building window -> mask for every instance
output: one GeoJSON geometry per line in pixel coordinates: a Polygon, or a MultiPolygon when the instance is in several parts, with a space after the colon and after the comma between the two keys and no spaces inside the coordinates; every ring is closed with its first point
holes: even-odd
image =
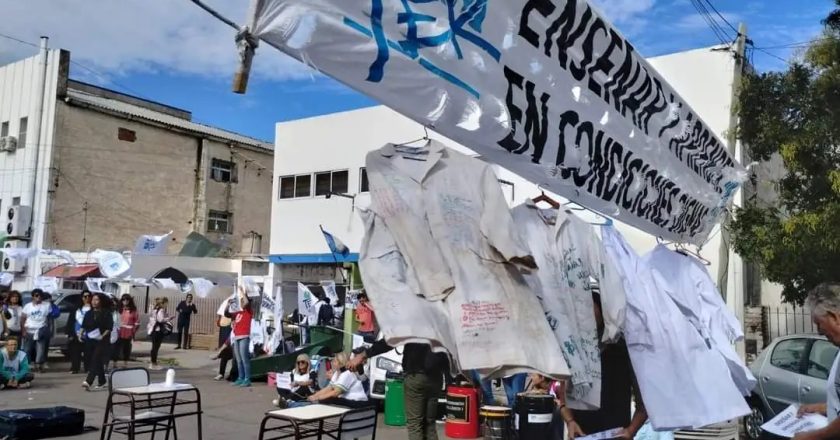
{"type": "Polygon", "coordinates": [[[238,179],[237,180],[236,163],[219,159],[213,158],[211,165],[211,178],[216,181],[221,182],[231,182],[236,183],[238,179]]]}
{"type": "Polygon", "coordinates": [[[346,169],[342,171],[335,171],[316,173],[315,194],[317,196],[322,196],[331,192],[343,194],[348,192],[348,187],[349,173],[346,169]]]}
{"type": "Polygon", "coordinates": [[[0,124],[0,137],[7,137],[9,134],[9,122],[7,121],[0,124]]]}
{"type": "Polygon", "coordinates": [[[363,193],[365,192],[369,192],[369,185],[367,172],[365,167],[360,168],[360,187],[359,191],[363,193]]]}
{"type": "Polygon", "coordinates": [[[280,178],[280,190],[279,199],[287,199],[307,197],[311,196],[311,175],[307,174],[306,175],[288,176],[284,176],[280,178]]]}
{"type": "Polygon", "coordinates": [[[25,148],[27,140],[28,120],[27,116],[20,119],[19,130],[18,140],[17,144],[18,148],[25,148]]]}
{"type": "Polygon", "coordinates": [[[12,200],[12,205],[15,206],[19,206],[21,201],[21,198],[19,197],[14,197],[12,200]]]}
{"type": "Polygon", "coordinates": [[[228,212],[210,210],[208,215],[207,230],[209,232],[228,234],[232,233],[232,214],[228,212]]]}
{"type": "Polygon", "coordinates": [[[118,139],[122,141],[132,142],[136,142],[136,133],[134,130],[130,130],[125,128],[119,127],[118,130],[118,139]]]}

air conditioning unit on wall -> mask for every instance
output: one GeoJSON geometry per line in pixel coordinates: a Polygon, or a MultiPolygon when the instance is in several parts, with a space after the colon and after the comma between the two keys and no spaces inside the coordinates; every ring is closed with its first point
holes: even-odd
{"type": "Polygon", "coordinates": [[[17,138],[10,136],[6,136],[4,137],[0,137],[0,151],[14,152],[17,148],[17,138]]]}
{"type": "Polygon", "coordinates": [[[29,229],[31,221],[32,211],[31,206],[15,205],[8,208],[4,219],[5,223],[4,233],[8,236],[14,238],[27,238],[29,235],[29,229]]]}
{"type": "Polygon", "coordinates": [[[25,271],[26,265],[25,260],[18,260],[7,257],[6,255],[0,252],[0,271],[4,272],[17,273],[21,273],[25,271]]]}

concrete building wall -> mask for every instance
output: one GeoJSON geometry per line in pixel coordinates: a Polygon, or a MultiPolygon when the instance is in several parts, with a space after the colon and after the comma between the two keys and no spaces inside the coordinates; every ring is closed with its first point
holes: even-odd
{"type": "Polygon", "coordinates": [[[192,230],[197,139],[143,123],[61,103],[58,112],[55,164],[58,175],[55,184],[48,241],[51,247],[76,251],[84,251],[98,248],[133,249],[134,242],[140,234],[161,234],[173,229],[175,242],[171,244],[175,249],[192,230]],[[132,142],[118,140],[118,132],[121,128],[136,132],[136,140],[132,142]],[[85,225],[85,203],[87,203],[87,220],[85,225]]]}
{"type": "Polygon", "coordinates": [[[77,251],[99,248],[132,249],[138,235],[174,231],[170,250],[178,251],[186,236],[194,230],[230,247],[233,254],[239,253],[242,235],[252,230],[262,235],[267,244],[269,239],[271,169],[252,163],[246,167],[246,158],[271,166],[271,153],[244,150],[213,140],[204,140],[193,134],[179,132],[147,123],[62,103],[59,110],[56,144],[56,166],[58,173],[55,183],[49,240],[50,246],[77,251]],[[213,157],[236,163],[238,182],[224,183],[210,178],[213,157]],[[215,232],[207,230],[206,215],[211,210],[232,213],[232,231],[215,232]],[[120,129],[134,131],[135,141],[119,140],[118,133],[120,129]],[[206,149],[206,161],[201,161],[201,149],[206,149]],[[204,206],[205,212],[196,212],[196,205],[204,206]],[[202,173],[203,190],[197,182],[202,173]],[[198,223],[196,216],[206,217],[198,223]],[[85,223],[85,205],[88,219],[85,223]]]}

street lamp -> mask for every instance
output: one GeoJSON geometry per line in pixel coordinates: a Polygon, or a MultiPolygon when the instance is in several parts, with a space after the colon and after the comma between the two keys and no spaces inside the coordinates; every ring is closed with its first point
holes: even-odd
{"type": "Polygon", "coordinates": [[[355,209],[355,201],[356,195],[351,194],[339,193],[331,191],[330,191],[325,194],[325,198],[329,200],[332,196],[336,196],[349,199],[352,201],[351,210],[352,211],[356,210],[355,209]]]}

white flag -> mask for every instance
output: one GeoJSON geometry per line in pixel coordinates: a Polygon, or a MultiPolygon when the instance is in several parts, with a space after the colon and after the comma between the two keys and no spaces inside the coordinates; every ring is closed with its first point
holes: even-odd
{"type": "Polygon", "coordinates": [[[68,264],[72,266],[77,266],[77,262],[69,251],[65,250],[45,249],[40,252],[45,255],[49,255],[57,257],[62,259],[68,264]]]}
{"type": "Polygon", "coordinates": [[[203,278],[190,278],[190,281],[195,291],[196,295],[200,298],[206,298],[212,290],[214,286],[213,282],[203,278]]]}
{"type": "Polygon", "coordinates": [[[307,318],[307,322],[313,322],[317,321],[317,312],[314,307],[316,299],[310,290],[306,286],[301,283],[298,283],[298,311],[301,316],[307,318]]]}
{"type": "Polygon", "coordinates": [[[338,305],[339,299],[336,290],[336,286],[335,281],[331,280],[326,281],[321,281],[321,285],[326,295],[330,299],[332,307],[338,305]]]}
{"type": "Polygon", "coordinates": [[[3,248],[1,251],[3,255],[13,260],[25,260],[33,257],[38,254],[38,250],[30,248],[3,248]]]}
{"type": "Polygon", "coordinates": [[[261,296],[261,291],[259,283],[264,281],[264,277],[258,276],[243,276],[242,279],[243,286],[245,287],[246,293],[248,297],[257,297],[261,296]]]}
{"type": "Polygon", "coordinates": [[[160,289],[171,290],[180,290],[180,286],[176,283],[170,278],[156,278],[152,280],[152,284],[156,287],[160,289]]]}
{"type": "Polygon", "coordinates": [[[134,250],[134,255],[166,255],[170,236],[172,235],[173,231],[171,231],[163,235],[141,235],[137,240],[134,250]]]}
{"type": "Polygon", "coordinates": [[[115,278],[125,273],[130,269],[130,265],[121,253],[98,249],[91,254],[91,256],[98,261],[100,271],[106,278],[115,278]]]}
{"type": "Polygon", "coordinates": [[[34,288],[40,289],[47,293],[53,293],[59,289],[59,282],[57,277],[51,277],[37,276],[34,283],[34,288]]]}
{"type": "Polygon", "coordinates": [[[85,285],[88,290],[93,293],[105,293],[102,289],[102,283],[107,279],[103,278],[89,278],[85,280],[85,285]]]}
{"type": "Polygon", "coordinates": [[[14,274],[6,272],[2,272],[1,274],[0,272],[0,286],[8,286],[12,284],[14,280],[14,274]]]}

